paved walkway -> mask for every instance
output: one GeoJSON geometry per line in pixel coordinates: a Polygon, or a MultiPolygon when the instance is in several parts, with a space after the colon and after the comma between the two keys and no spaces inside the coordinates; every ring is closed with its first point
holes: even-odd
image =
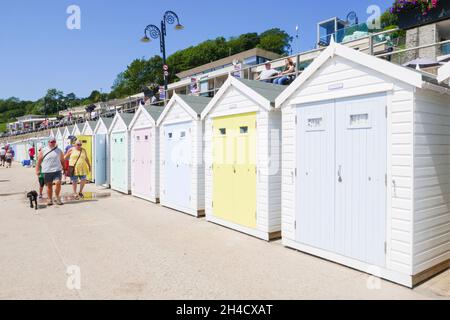
{"type": "MultiPolygon", "coordinates": [[[[0,168],[0,299],[416,299],[450,297],[450,270],[413,291],[382,280],[380,289],[372,290],[367,288],[368,278],[366,274],[283,247],[280,242],[267,243],[239,233],[132,197],[113,192],[111,197],[94,202],[72,204],[40,210],[38,215],[28,208],[26,192],[36,188],[34,170],[19,168],[17,163],[13,169],[0,168]],[[81,290],[71,290],[67,288],[78,284],[80,278],[81,290]]],[[[88,191],[106,192],[90,184],[88,191]]]]}

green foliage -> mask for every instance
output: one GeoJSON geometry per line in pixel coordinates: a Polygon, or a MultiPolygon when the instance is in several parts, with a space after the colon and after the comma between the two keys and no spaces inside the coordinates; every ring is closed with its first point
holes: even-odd
{"type": "Polygon", "coordinates": [[[395,14],[391,13],[389,9],[388,8],[381,16],[381,26],[384,30],[386,27],[393,26],[397,26],[398,24],[398,16],[395,14]]]}

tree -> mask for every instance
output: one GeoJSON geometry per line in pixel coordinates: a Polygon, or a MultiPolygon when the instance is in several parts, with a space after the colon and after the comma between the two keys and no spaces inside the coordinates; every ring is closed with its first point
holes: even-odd
{"type": "Polygon", "coordinates": [[[263,32],[260,36],[260,42],[257,47],[280,54],[289,54],[291,46],[290,43],[292,42],[293,38],[284,31],[278,28],[274,28],[263,32]]]}
{"type": "Polygon", "coordinates": [[[45,115],[56,114],[59,110],[63,109],[63,102],[64,96],[63,92],[56,89],[48,89],[47,93],[43,99],[43,103],[41,112],[45,115]]]}

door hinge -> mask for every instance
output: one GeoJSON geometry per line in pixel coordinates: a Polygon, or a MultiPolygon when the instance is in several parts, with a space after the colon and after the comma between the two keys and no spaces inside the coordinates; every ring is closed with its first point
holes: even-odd
{"type": "Polygon", "coordinates": [[[388,107],[386,104],[385,109],[385,117],[388,118],[388,107]]]}
{"type": "Polygon", "coordinates": [[[384,251],[386,255],[387,253],[387,242],[385,242],[384,245],[384,251]]]}
{"type": "Polygon", "coordinates": [[[388,177],[386,173],[385,175],[385,185],[387,188],[388,181],[388,177]]]}
{"type": "Polygon", "coordinates": [[[298,122],[298,118],[299,117],[295,116],[295,123],[297,126],[298,122]]]}
{"type": "Polygon", "coordinates": [[[297,167],[295,170],[295,177],[297,177],[298,173],[297,167]]]}
{"type": "Polygon", "coordinates": [[[212,202],[211,205],[212,208],[214,208],[214,202],[212,202]]]}
{"type": "Polygon", "coordinates": [[[297,222],[295,220],[294,224],[294,228],[296,231],[297,227],[297,222]]]}

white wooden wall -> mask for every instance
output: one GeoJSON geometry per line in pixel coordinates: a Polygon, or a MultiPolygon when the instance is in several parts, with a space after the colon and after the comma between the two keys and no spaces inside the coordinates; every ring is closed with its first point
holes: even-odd
{"type": "Polygon", "coordinates": [[[180,104],[176,102],[168,112],[165,117],[159,128],[160,146],[159,144],[160,164],[159,172],[160,180],[160,196],[161,204],[164,204],[165,176],[164,167],[166,149],[165,151],[165,124],[171,124],[189,121],[192,121],[192,130],[190,136],[192,140],[191,142],[192,150],[192,156],[191,203],[191,210],[190,214],[197,215],[198,210],[204,210],[203,188],[204,184],[204,175],[201,173],[204,171],[204,167],[201,155],[203,151],[203,141],[202,136],[203,128],[202,121],[198,120],[193,120],[191,116],[186,112],[180,104]]]}
{"type": "Polygon", "coordinates": [[[295,107],[289,106],[295,99],[304,101],[321,99],[319,97],[331,97],[336,94],[340,96],[358,91],[363,94],[387,84],[393,84],[393,90],[388,92],[388,161],[387,238],[387,269],[407,275],[412,275],[413,186],[413,88],[358,64],[339,57],[335,57],[320,68],[285,104],[282,117],[282,152],[283,156],[282,201],[282,230],[284,239],[295,242],[295,215],[296,205],[295,196],[296,144],[295,107]],[[339,83],[342,88],[333,93],[329,87],[339,83]],[[395,182],[395,191],[391,182],[395,182]]]}
{"type": "Polygon", "coordinates": [[[416,274],[428,269],[435,265],[450,259],[450,122],[450,96],[442,95],[430,91],[418,90],[415,101],[414,170],[414,248],[413,253],[414,273],[416,274]]]}
{"type": "Polygon", "coordinates": [[[269,167],[269,136],[272,129],[280,131],[281,127],[281,116],[279,111],[274,111],[270,113],[259,107],[257,103],[249,97],[234,87],[230,87],[223,95],[205,119],[205,161],[206,165],[205,176],[205,193],[206,215],[213,217],[212,199],[213,197],[212,155],[213,149],[212,145],[213,141],[213,121],[214,117],[253,112],[257,112],[257,153],[256,157],[258,173],[257,176],[257,230],[266,233],[281,231],[281,170],[272,175],[271,169],[269,167]]]}

